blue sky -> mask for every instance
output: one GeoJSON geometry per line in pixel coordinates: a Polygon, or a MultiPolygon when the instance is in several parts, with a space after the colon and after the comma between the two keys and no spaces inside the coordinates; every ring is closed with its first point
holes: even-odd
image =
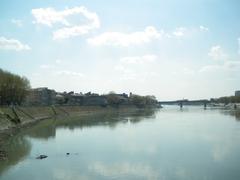
{"type": "Polygon", "coordinates": [[[154,94],[160,100],[188,98],[192,99],[216,97],[233,94],[235,90],[240,89],[240,25],[239,21],[240,13],[240,1],[234,0],[184,0],[180,1],[174,0],[165,1],[159,0],[106,1],[76,0],[47,0],[43,1],[1,0],[0,5],[0,68],[28,77],[33,87],[47,87],[62,91],[88,92],[87,91],[106,93],[110,91],[143,94],[154,94]]]}

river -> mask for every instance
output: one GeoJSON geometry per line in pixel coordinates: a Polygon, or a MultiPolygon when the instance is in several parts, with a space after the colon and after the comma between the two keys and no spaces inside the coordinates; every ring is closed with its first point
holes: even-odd
{"type": "Polygon", "coordinates": [[[33,127],[22,130],[5,142],[5,148],[8,153],[8,161],[4,161],[0,162],[0,180],[13,180],[17,179],[24,180],[54,180],[117,179],[182,180],[236,180],[240,179],[240,117],[238,112],[229,110],[213,109],[208,109],[204,110],[203,107],[185,107],[181,110],[176,106],[167,106],[162,109],[156,111],[152,110],[144,110],[128,113],[121,113],[115,112],[98,115],[93,115],[86,117],[68,117],[43,121],[33,127]],[[35,159],[41,154],[49,156],[44,159],[35,159]]]}

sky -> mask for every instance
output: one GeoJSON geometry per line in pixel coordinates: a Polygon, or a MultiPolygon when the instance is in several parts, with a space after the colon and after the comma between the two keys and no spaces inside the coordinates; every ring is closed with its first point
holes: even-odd
{"type": "Polygon", "coordinates": [[[154,95],[160,100],[193,99],[206,99],[223,96],[234,95],[234,91],[240,89],[240,0],[130,0],[111,0],[106,1],[88,0],[33,0],[29,1],[17,0],[1,0],[0,5],[0,68],[27,77],[30,81],[32,88],[41,87],[48,87],[57,91],[72,91],[85,93],[89,91],[103,94],[113,91],[117,93],[131,93],[145,95],[154,95]]]}

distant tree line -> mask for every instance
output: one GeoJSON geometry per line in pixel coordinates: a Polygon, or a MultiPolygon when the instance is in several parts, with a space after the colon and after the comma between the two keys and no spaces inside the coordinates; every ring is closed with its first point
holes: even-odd
{"type": "Polygon", "coordinates": [[[114,91],[110,91],[109,94],[105,95],[106,98],[109,105],[114,106],[118,106],[123,103],[124,103],[122,99],[121,100],[120,96],[117,95],[114,91]]]}
{"type": "Polygon", "coordinates": [[[21,104],[24,100],[27,94],[27,93],[30,88],[30,84],[28,79],[24,77],[22,77],[18,75],[13,74],[7,71],[0,69],[0,105],[2,105],[21,104]]]}
{"type": "Polygon", "coordinates": [[[156,97],[152,95],[143,96],[137,95],[132,95],[130,98],[130,102],[133,102],[131,103],[139,107],[144,107],[150,105],[155,105],[159,102],[156,99],[156,97]]]}
{"type": "Polygon", "coordinates": [[[231,103],[240,103],[240,96],[224,96],[226,97],[214,98],[216,99],[211,99],[211,102],[218,103],[222,103],[226,104],[231,103]]]}
{"type": "Polygon", "coordinates": [[[108,93],[110,94],[105,95],[106,98],[109,105],[113,106],[126,105],[134,105],[138,107],[143,107],[153,105],[157,105],[158,103],[155,96],[147,95],[149,96],[142,96],[134,94],[128,97],[125,97],[116,93],[112,91],[108,93]]]}

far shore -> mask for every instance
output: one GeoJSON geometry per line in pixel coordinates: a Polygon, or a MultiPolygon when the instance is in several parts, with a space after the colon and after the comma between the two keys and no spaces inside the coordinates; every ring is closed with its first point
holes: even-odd
{"type": "MultiPolygon", "coordinates": [[[[27,106],[23,106],[15,107],[14,110],[10,107],[2,106],[0,106],[0,135],[3,134],[13,134],[19,129],[26,127],[30,127],[40,121],[55,118],[61,118],[65,116],[79,117],[84,116],[89,116],[104,113],[116,111],[117,112],[133,112],[143,108],[137,108],[136,106],[132,105],[120,105],[122,106],[115,107],[107,106],[109,107],[93,106],[31,106],[33,107],[27,106]],[[18,118],[19,122],[13,119],[18,118]]],[[[148,106],[144,108],[157,108],[153,106],[152,106],[148,106]]],[[[1,135],[0,137],[0,145],[1,143],[1,135]]]]}

